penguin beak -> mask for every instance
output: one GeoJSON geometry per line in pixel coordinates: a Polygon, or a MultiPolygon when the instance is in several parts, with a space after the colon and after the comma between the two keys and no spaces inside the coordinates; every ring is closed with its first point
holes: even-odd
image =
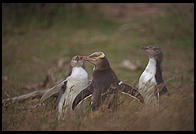
{"type": "Polygon", "coordinates": [[[82,60],[91,61],[95,61],[95,58],[91,58],[88,56],[79,56],[79,59],[82,60]]]}
{"type": "Polygon", "coordinates": [[[96,58],[92,57],[92,58],[88,56],[80,56],[80,59],[87,61],[92,64],[94,65],[96,64],[92,62],[96,61],[96,58]]]}
{"type": "Polygon", "coordinates": [[[149,55],[151,53],[152,49],[150,47],[146,46],[142,47],[141,49],[145,51],[145,54],[149,55]]]}
{"type": "Polygon", "coordinates": [[[146,50],[149,49],[145,46],[141,47],[142,50],[146,50]]]}
{"type": "Polygon", "coordinates": [[[93,53],[88,56],[81,56],[81,59],[85,60],[86,61],[87,61],[95,66],[98,60],[99,60],[105,57],[105,54],[102,52],[95,52],[93,53]]]}
{"type": "Polygon", "coordinates": [[[148,56],[149,56],[149,50],[148,46],[144,46],[140,48],[145,52],[143,53],[148,56]]]}
{"type": "Polygon", "coordinates": [[[77,56],[78,60],[84,60],[83,57],[85,56],[77,56]]]}

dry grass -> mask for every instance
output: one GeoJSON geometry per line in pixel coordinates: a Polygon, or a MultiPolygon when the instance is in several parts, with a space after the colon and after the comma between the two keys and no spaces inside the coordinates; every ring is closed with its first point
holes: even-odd
{"type": "MultiPolygon", "coordinates": [[[[19,103],[13,104],[2,108],[2,127],[3,131],[12,130],[10,131],[21,130],[123,130],[127,131],[140,130],[177,130],[194,131],[194,37],[193,4],[174,4],[158,5],[160,4],[125,5],[121,4],[114,9],[114,5],[100,4],[87,4],[84,9],[89,11],[86,13],[71,12],[67,17],[61,14],[51,15],[58,9],[50,5],[43,7],[43,14],[49,14],[46,18],[39,17],[39,11],[34,13],[29,11],[22,20],[21,11],[16,12],[19,20],[13,20],[9,23],[10,17],[6,18],[6,14],[10,13],[4,5],[3,9],[2,62],[2,98],[6,98],[15,96],[30,92],[31,90],[21,88],[24,83],[35,83],[43,81],[48,70],[55,66],[61,57],[66,57],[69,59],[76,54],[87,55],[95,51],[100,50],[104,51],[117,75],[122,80],[131,85],[135,85],[147,63],[147,58],[139,48],[144,45],[157,44],[161,47],[164,55],[164,59],[162,64],[164,80],[170,93],[169,97],[165,96],[161,97],[160,111],[156,111],[151,108],[146,108],[135,100],[125,95],[120,95],[118,111],[114,112],[101,108],[95,112],[90,112],[89,101],[88,99],[85,106],[82,110],[70,115],[63,121],[57,121],[56,115],[58,111],[52,108],[56,98],[52,97],[45,101],[43,106],[36,108],[31,108],[40,101],[38,98],[19,103]],[[132,71],[117,66],[125,59],[136,60],[142,61],[142,70],[132,71]],[[105,15],[96,15],[89,12],[96,7],[105,15]]],[[[55,76],[59,79],[63,79],[68,66],[61,72],[55,72],[55,76]]],[[[72,4],[71,8],[66,8],[66,12],[71,11],[78,7],[82,8],[84,7],[72,4]]],[[[92,73],[92,66],[86,64],[90,78],[92,73]]],[[[64,13],[63,7],[59,6],[58,13],[64,13]]],[[[40,9],[38,5],[35,9],[40,9]]]]}

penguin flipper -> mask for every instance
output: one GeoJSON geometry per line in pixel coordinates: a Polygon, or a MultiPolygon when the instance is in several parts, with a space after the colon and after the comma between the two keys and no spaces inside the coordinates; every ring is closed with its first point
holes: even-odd
{"type": "Polygon", "coordinates": [[[63,84],[66,80],[63,81],[59,83],[59,84],[54,86],[44,93],[40,100],[42,102],[51,96],[59,92],[60,89],[63,84]]]}
{"type": "Polygon", "coordinates": [[[136,90],[127,84],[123,83],[121,84],[120,85],[120,89],[121,93],[125,94],[137,99],[142,103],[144,103],[144,99],[142,95],[136,90]]]}
{"type": "Polygon", "coordinates": [[[93,85],[91,81],[91,84],[86,88],[81,91],[75,98],[72,104],[72,109],[74,110],[77,105],[83,100],[86,99],[86,98],[91,96],[93,92],[93,85]]]}
{"type": "Polygon", "coordinates": [[[64,81],[62,86],[61,87],[59,91],[58,97],[54,106],[55,109],[58,105],[62,96],[64,93],[67,87],[67,81],[64,81]]]}

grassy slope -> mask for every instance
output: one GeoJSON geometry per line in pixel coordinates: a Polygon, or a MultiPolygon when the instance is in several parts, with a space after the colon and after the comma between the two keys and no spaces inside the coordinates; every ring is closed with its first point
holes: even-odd
{"type": "MultiPolygon", "coordinates": [[[[55,118],[56,111],[52,109],[53,98],[49,99],[44,107],[29,110],[29,107],[38,102],[38,99],[3,107],[2,114],[2,124],[3,130],[193,130],[193,116],[193,104],[194,97],[193,93],[194,69],[194,39],[193,37],[194,33],[193,8],[187,7],[182,10],[182,6],[173,6],[165,8],[164,14],[160,16],[148,16],[136,17],[130,21],[120,21],[117,19],[108,18],[99,12],[92,12],[90,9],[86,11],[81,7],[77,9],[56,5],[57,7],[52,9],[53,5],[43,9],[47,15],[43,15],[38,12],[33,12],[31,8],[26,7],[25,14],[20,16],[21,11],[17,12],[18,17],[9,16],[3,17],[2,54],[2,75],[8,77],[8,81],[2,81],[2,98],[14,96],[29,92],[28,90],[21,89],[21,85],[27,82],[39,82],[43,80],[48,69],[55,65],[60,57],[66,57],[70,58],[76,54],[83,55],[87,55],[95,51],[104,51],[117,75],[122,80],[130,84],[137,82],[142,70],[136,71],[132,71],[119,67],[119,64],[126,58],[133,60],[137,59],[141,61],[143,68],[146,66],[147,59],[139,48],[144,45],[155,44],[160,45],[164,53],[164,60],[162,64],[164,79],[172,96],[163,101],[162,109],[159,116],[153,111],[145,111],[140,104],[126,96],[121,95],[120,100],[124,100],[117,113],[111,113],[107,111],[102,111],[80,115],[76,118],[72,117],[63,122],[58,124],[55,118]],[[121,28],[126,25],[128,27],[124,29],[121,28]]],[[[92,72],[92,66],[86,65],[90,77],[92,72]]],[[[57,73],[63,78],[67,69],[66,67],[64,73],[57,73]]],[[[3,10],[5,14],[10,12],[3,10]]]]}

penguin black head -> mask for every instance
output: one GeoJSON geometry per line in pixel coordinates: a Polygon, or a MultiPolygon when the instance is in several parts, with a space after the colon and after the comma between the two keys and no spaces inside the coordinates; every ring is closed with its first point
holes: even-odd
{"type": "Polygon", "coordinates": [[[104,53],[102,52],[95,52],[93,53],[88,56],[82,56],[82,59],[87,61],[91,63],[95,66],[95,70],[104,70],[110,68],[109,62],[108,61],[104,53]]]}
{"type": "Polygon", "coordinates": [[[80,56],[77,55],[73,57],[71,61],[71,66],[74,67],[83,67],[84,65],[84,60],[81,59],[80,56]]]}
{"type": "Polygon", "coordinates": [[[152,45],[143,47],[142,48],[149,57],[150,58],[154,58],[159,61],[161,62],[162,61],[162,57],[163,55],[160,47],[156,46],[153,46],[152,45]]]}

